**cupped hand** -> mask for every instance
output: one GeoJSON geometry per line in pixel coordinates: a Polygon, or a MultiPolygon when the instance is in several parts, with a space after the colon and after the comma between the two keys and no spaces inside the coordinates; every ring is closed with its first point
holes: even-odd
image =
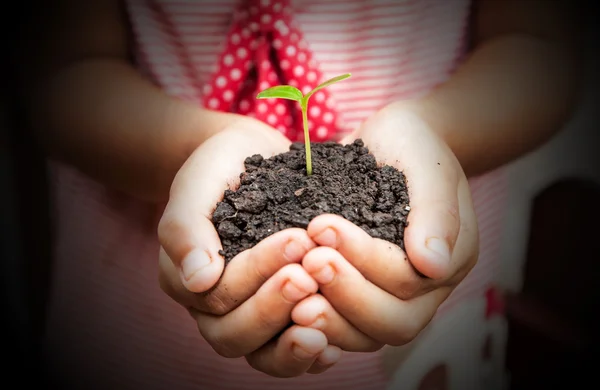
{"type": "Polygon", "coordinates": [[[304,300],[293,309],[292,316],[295,323],[323,331],[331,344],[350,351],[373,351],[385,345],[403,345],[414,339],[432,319],[437,309],[474,266],[478,256],[478,229],[467,179],[457,159],[442,139],[414,112],[399,105],[393,104],[383,109],[366,121],[362,127],[341,142],[348,143],[360,137],[381,164],[391,165],[403,171],[407,179],[411,208],[404,237],[405,251],[395,244],[369,236],[364,230],[345,219],[334,215],[322,215],[312,220],[307,229],[309,237],[319,246],[310,250],[303,259],[303,268],[319,283],[319,293],[304,300]]]}
{"type": "Polygon", "coordinates": [[[338,347],[331,346],[323,332],[317,329],[290,324],[292,310],[298,302],[317,291],[318,285],[300,264],[306,253],[316,246],[304,229],[286,229],[265,239],[252,248],[239,254],[225,267],[224,260],[219,254],[221,243],[210,217],[226,189],[239,186],[239,175],[244,169],[244,160],[249,156],[260,154],[266,157],[288,150],[290,142],[277,131],[253,119],[244,118],[206,141],[192,154],[177,174],[172,184],[169,201],[159,223],[158,232],[161,247],[159,259],[161,288],[172,298],[187,309],[196,321],[201,334],[217,353],[226,357],[244,357],[252,367],[273,376],[284,377],[295,376],[308,372],[323,372],[338,360],[341,352],[338,347]]]}

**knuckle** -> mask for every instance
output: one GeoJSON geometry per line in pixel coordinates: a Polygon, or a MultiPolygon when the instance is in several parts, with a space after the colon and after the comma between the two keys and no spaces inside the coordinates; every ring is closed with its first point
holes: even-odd
{"type": "Polygon", "coordinates": [[[261,285],[265,283],[268,279],[270,275],[265,268],[267,266],[266,262],[262,261],[257,257],[261,256],[257,253],[257,248],[252,248],[250,254],[248,264],[250,265],[252,273],[260,284],[261,285]]]}
{"type": "Polygon", "coordinates": [[[198,293],[197,298],[198,304],[202,309],[210,314],[217,316],[222,316],[229,313],[234,307],[234,303],[233,300],[226,298],[221,287],[218,283],[213,289],[203,293],[198,293]]]}

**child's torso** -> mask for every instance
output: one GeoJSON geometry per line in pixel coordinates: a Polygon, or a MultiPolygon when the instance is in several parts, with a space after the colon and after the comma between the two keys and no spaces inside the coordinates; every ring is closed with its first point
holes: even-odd
{"type": "MultiPolygon", "coordinates": [[[[421,95],[445,80],[454,69],[465,47],[470,4],[470,0],[325,0],[292,0],[293,17],[297,22],[326,79],[345,73],[353,73],[352,78],[328,88],[337,102],[336,106],[345,127],[354,128],[375,111],[389,102],[421,95]]],[[[155,80],[171,94],[195,101],[201,100],[203,88],[216,68],[231,25],[233,12],[242,0],[184,1],[161,0],[155,1],[129,0],[129,10],[139,46],[139,59],[155,80]]]]}
{"type": "MultiPolygon", "coordinates": [[[[163,389],[167,388],[274,389],[284,388],[337,389],[382,389],[386,382],[379,354],[349,354],[335,367],[324,374],[283,381],[263,375],[249,368],[244,361],[219,358],[201,338],[188,314],[161,291],[157,281],[157,261],[158,245],[155,235],[156,217],[132,199],[116,200],[110,191],[72,170],[60,168],[54,176],[55,197],[59,211],[55,271],[49,320],[48,345],[57,355],[54,361],[98,376],[98,381],[121,388],[163,389]]],[[[295,0],[294,15],[326,78],[351,71],[353,78],[330,87],[343,121],[352,128],[389,102],[424,94],[449,77],[463,51],[470,5],[468,0],[441,1],[437,0],[295,0]]],[[[200,104],[203,86],[213,72],[231,21],[236,0],[128,0],[127,5],[143,70],[170,94],[200,104]]],[[[497,215],[487,210],[499,200],[493,179],[472,181],[476,209],[484,216],[484,227],[491,235],[482,235],[482,259],[465,284],[443,307],[449,307],[466,295],[481,293],[492,277],[494,257],[493,235],[499,223],[497,215]]]]}

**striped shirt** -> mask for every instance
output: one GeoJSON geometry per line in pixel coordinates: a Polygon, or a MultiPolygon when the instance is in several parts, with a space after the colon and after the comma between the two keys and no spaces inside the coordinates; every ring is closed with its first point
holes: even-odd
{"type": "MultiPolygon", "coordinates": [[[[158,284],[156,220],[152,210],[134,200],[115,193],[68,167],[56,166],[53,173],[58,222],[56,261],[49,315],[47,347],[57,371],[70,366],[70,376],[94,377],[94,383],[124,389],[352,389],[385,389],[386,383],[380,353],[346,354],[337,365],[325,373],[284,380],[269,377],[250,368],[243,359],[226,359],[218,356],[201,337],[186,311],[162,292],[158,284]]],[[[369,116],[390,102],[424,95],[449,78],[464,53],[471,4],[469,0],[297,0],[293,2],[295,17],[326,79],[350,71],[352,78],[329,88],[346,129],[356,128],[369,116]]],[[[127,0],[127,9],[134,35],[139,70],[174,97],[201,105],[204,86],[214,71],[238,0],[127,0]]],[[[504,173],[500,170],[469,180],[479,222],[481,246],[479,263],[437,312],[439,317],[466,298],[482,296],[499,269],[498,246],[505,189],[504,173]]]]}

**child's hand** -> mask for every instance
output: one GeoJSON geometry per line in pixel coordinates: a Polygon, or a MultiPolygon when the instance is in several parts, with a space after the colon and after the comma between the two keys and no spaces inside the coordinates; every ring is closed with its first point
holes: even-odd
{"type": "Polygon", "coordinates": [[[292,318],[298,324],[322,330],[332,344],[351,351],[365,351],[376,350],[385,344],[402,345],[412,340],[429,322],[442,302],[475,265],[478,255],[478,230],[467,180],[455,156],[443,141],[416,115],[392,105],[373,116],[356,132],[346,139],[344,144],[361,137],[380,162],[392,165],[404,171],[408,181],[411,209],[405,235],[406,253],[397,246],[385,241],[372,238],[360,228],[341,217],[325,214],[314,219],[307,228],[309,236],[320,246],[311,250],[303,260],[303,266],[319,284],[320,293],[301,302],[293,311],[292,318]]]}
{"type": "Polygon", "coordinates": [[[249,118],[210,138],[191,155],[174,180],[169,201],[159,225],[161,287],[168,295],[188,309],[197,322],[200,333],[220,355],[228,357],[245,357],[254,368],[274,376],[296,376],[307,371],[314,372],[324,371],[338,359],[341,352],[339,348],[329,345],[322,331],[294,325],[275,338],[290,324],[292,308],[304,298],[317,291],[317,284],[300,265],[302,258],[315,245],[303,229],[289,229],[270,236],[251,249],[241,253],[224,269],[224,260],[217,252],[221,247],[217,233],[209,218],[227,186],[238,181],[245,157],[258,153],[266,157],[289,149],[289,141],[273,129],[249,118]]]}

